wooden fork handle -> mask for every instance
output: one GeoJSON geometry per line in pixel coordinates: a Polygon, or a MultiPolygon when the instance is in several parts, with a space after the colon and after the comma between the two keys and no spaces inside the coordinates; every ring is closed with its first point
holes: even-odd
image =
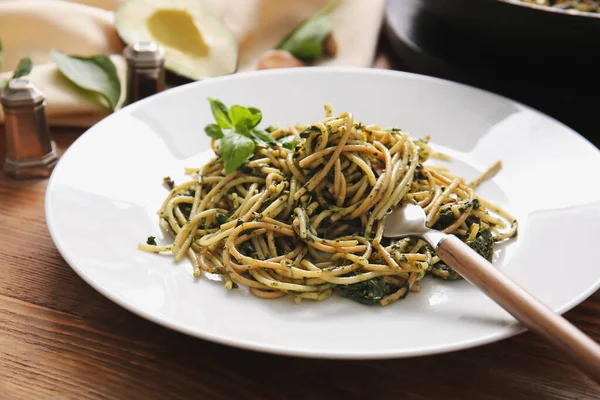
{"type": "Polygon", "coordinates": [[[437,245],[437,255],[458,273],[472,284],[480,289],[488,296],[512,315],[525,326],[545,338],[572,359],[573,363],[595,381],[600,384],[600,346],[594,341],[561,316],[550,309],[494,267],[486,260],[455,236],[449,235],[437,245]]]}

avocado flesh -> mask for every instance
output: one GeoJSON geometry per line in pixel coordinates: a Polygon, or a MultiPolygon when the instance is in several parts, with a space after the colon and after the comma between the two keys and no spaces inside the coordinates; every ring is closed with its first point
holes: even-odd
{"type": "Polygon", "coordinates": [[[193,57],[204,57],[208,54],[209,50],[191,15],[186,10],[166,9],[161,9],[156,11],[147,19],[146,23],[149,31],[156,41],[162,45],[189,55],[193,57]]]}
{"type": "Polygon", "coordinates": [[[165,68],[175,74],[191,80],[197,80],[234,73],[237,67],[238,55],[238,44],[233,34],[225,24],[221,18],[199,0],[125,0],[115,14],[117,31],[122,40],[129,45],[141,41],[153,41],[162,45],[165,50],[165,68]]]}

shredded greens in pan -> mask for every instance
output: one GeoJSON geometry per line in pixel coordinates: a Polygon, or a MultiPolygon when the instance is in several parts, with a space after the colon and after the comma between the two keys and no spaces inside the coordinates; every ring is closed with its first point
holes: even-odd
{"type": "Polygon", "coordinates": [[[181,184],[166,176],[162,183],[171,190],[158,211],[160,226],[175,238],[171,244],[158,244],[153,236],[137,247],[150,252],[172,254],[177,262],[185,257],[190,259],[197,277],[204,273],[221,274],[227,289],[246,287],[255,295],[262,298],[277,298],[291,294],[297,302],[303,299],[324,300],[334,293],[364,304],[388,305],[420,289],[420,282],[427,275],[449,280],[458,279],[459,275],[438,258],[433,248],[415,236],[392,241],[383,237],[383,218],[390,209],[405,202],[414,202],[425,209],[429,226],[457,236],[488,260],[492,259],[495,243],[515,237],[518,223],[510,214],[476,194],[474,189],[501,167],[498,162],[475,181],[468,183],[445,167],[430,165],[429,158],[448,158],[435,152],[428,142],[429,138],[414,139],[401,129],[361,124],[349,111],[335,116],[327,104],[325,119],[312,124],[258,129],[263,114],[257,108],[234,105],[230,107],[215,99],[209,99],[215,122],[206,127],[205,132],[212,140],[215,157],[204,167],[186,169],[191,178],[181,184]]]}
{"type": "Polygon", "coordinates": [[[595,0],[520,0],[526,3],[534,4],[553,7],[560,9],[567,10],[575,10],[583,12],[600,12],[600,2],[595,0]]]}

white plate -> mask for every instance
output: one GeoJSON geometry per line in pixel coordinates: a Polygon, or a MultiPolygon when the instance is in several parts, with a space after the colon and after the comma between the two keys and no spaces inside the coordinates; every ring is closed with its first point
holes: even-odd
{"type": "Polygon", "coordinates": [[[465,281],[424,280],[422,292],[385,308],[364,306],[335,296],[322,303],[306,301],[297,306],[288,298],[268,301],[256,298],[240,290],[227,292],[220,283],[205,278],[194,281],[188,261],[175,265],[170,257],[144,253],[135,246],[151,234],[163,242],[168,240],[158,226],[157,209],[168,192],[160,185],[163,175],[182,181],[184,167],[200,166],[201,154],[210,147],[202,128],[213,120],[206,97],[260,108],[265,116],[262,125],[316,122],[324,117],[323,104],[331,101],[334,112],[351,111],[361,122],[400,127],[415,136],[431,135],[433,143],[453,155],[452,169],[470,180],[499,158],[505,166],[493,180],[482,185],[481,193],[515,214],[521,224],[518,238],[498,250],[493,264],[554,309],[563,312],[581,302],[600,286],[600,271],[592,255],[600,235],[600,190],[590,174],[600,170],[600,153],[587,141],[560,123],[529,108],[493,94],[454,83],[413,74],[376,70],[302,68],[234,75],[178,87],[130,106],[100,122],[79,138],[62,157],[49,182],[46,199],[46,216],[51,236],[63,257],[86,282],[121,306],[164,326],[208,340],[244,348],[290,355],[338,358],[377,358],[425,355],[472,347],[505,338],[520,331],[511,317],[465,281]]]}

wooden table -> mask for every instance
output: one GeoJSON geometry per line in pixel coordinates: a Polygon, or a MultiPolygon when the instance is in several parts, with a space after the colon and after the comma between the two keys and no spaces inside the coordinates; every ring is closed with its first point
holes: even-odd
{"type": "MultiPolygon", "coordinates": [[[[419,358],[378,361],[340,361],[293,358],[263,354],[226,347],[183,335],[149,322],[119,307],[98,293],[77,276],[61,257],[50,239],[44,217],[44,196],[47,180],[15,181],[0,175],[0,399],[283,399],[377,399],[600,399],[600,389],[565,361],[563,357],[533,334],[528,333],[494,344],[455,353],[419,358]]],[[[600,341],[600,291],[565,316],[595,340],[600,341]]],[[[54,129],[53,134],[60,149],[65,149],[81,134],[82,130],[54,129]]],[[[375,64],[379,67],[399,67],[398,63],[380,55],[375,64]]],[[[0,127],[0,160],[4,160],[4,133],[0,127]]]]}

